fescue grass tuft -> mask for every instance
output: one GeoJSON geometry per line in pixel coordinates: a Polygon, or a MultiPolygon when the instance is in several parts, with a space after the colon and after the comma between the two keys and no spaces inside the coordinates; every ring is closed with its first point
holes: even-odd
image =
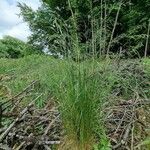
{"type": "Polygon", "coordinates": [[[94,127],[96,123],[96,112],[95,105],[97,100],[96,93],[96,86],[97,84],[96,79],[91,80],[90,75],[89,77],[89,72],[88,68],[84,68],[83,66],[79,66],[79,67],[70,65],[66,72],[65,84],[60,85],[59,90],[61,110],[62,113],[63,123],[67,133],[68,139],[70,139],[73,144],[77,147],[82,150],[89,149],[88,147],[90,147],[94,141],[94,134],[93,136],[94,127]]]}

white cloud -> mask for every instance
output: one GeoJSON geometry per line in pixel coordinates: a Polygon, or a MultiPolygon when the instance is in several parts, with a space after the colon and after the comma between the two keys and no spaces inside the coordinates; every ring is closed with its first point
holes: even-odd
{"type": "Polygon", "coordinates": [[[1,0],[0,3],[0,11],[1,9],[0,14],[0,26],[3,27],[9,27],[19,23],[20,21],[19,17],[16,15],[19,14],[19,8],[15,7],[17,6],[13,4],[14,5],[10,5],[6,0],[1,0]]]}
{"type": "MultiPolygon", "coordinates": [[[[9,35],[20,39],[26,41],[28,36],[29,36],[31,32],[30,31],[27,24],[25,23],[23,23],[22,18],[18,18],[20,17],[16,14],[19,14],[20,11],[18,7],[17,6],[17,0],[0,0],[0,38],[1,38],[5,35],[9,35]]],[[[26,3],[27,5],[32,7],[35,11],[40,5],[40,4],[39,0],[18,0],[18,2],[22,3],[26,3]]]]}
{"type": "Polygon", "coordinates": [[[15,37],[24,41],[26,41],[28,36],[30,35],[30,31],[27,24],[25,23],[21,23],[19,24],[14,26],[9,30],[6,31],[5,34],[8,35],[15,37]]]}

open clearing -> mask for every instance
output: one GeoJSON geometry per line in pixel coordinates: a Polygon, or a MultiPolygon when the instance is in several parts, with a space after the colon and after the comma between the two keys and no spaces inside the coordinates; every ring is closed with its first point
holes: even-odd
{"type": "MultiPolygon", "coordinates": [[[[0,141],[2,142],[1,147],[5,149],[11,148],[18,149],[26,148],[45,149],[59,147],[64,140],[63,125],[59,111],[60,103],[56,100],[58,96],[54,94],[55,92],[56,83],[63,83],[66,73],[65,71],[68,66],[68,61],[55,59],[48,56],[33,55],[23,58],[15,60],[16,59],[0,59],[0,91],[2,115],[1,118],[1,132],[0,141]]],[[[146,144],[142,141],[146,140],[150,135],[150,110],[150,103],[148,98],[150,94],[149,88],[150,86],[149,78],[150,72],[150,62],[148,58],[144,60],[127,60],[119,62],[115,60],[109,60],[109,62],[97,61],[96,67],[92,75],[89,71],[89,77],[94,78],[98,77],[99,80],[105,79],[105,83],[102,83],[103,93],[100,95],[103,96],[103,108],[98,114],[100,122],[103,122],[103,129],[97,128],[97,144],[102,138],[103,142],[101,146],[109,150],[109,146],[113,149],[127,149],[133,147],[147,149],[148,141],[146,144]],[[106,84],[110,84],[109,90],[110,94],[106,88],[106,84]]],[[[84,66],[88,66],[89,62],[82,62],[84,66]]]]}

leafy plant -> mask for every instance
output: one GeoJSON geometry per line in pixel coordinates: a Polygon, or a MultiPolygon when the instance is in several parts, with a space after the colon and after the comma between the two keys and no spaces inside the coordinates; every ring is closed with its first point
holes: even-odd
{"type": "Polygon", "coordinates": [[[39,49],[22,41],[13,37],[9,36],[4,36],[4,38],[0,40],[0,58],[4,57],[9,58],[17,58],[29,55],[38,53],[42,53],[39,49]]]}

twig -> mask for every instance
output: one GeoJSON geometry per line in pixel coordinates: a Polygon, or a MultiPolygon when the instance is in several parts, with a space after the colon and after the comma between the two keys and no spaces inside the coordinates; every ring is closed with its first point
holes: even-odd
{"type": "Polygon", "coordinates": [[[11,112],[13,112],[18,105],[24,97],[22,97],[17,101],[16,101],[13,107],[10,111],[11,112]]]}
{"type": "Polygon", "coordinates": [[[41,143],[48,145],[58,145],[62,142],[58,141],[42,141],[41,143]]]}
{"type": "Polygon", "coordinates": [[[22,142],[17,148],[14,149],[16,150],[21,150],[21,149],[26,142],[22,142]]]}
{"type": "Polygon", "coordinates": [[[11,99],[11,100],[15,99],[21,95],[25,92],[32,86],[39,81],[37,81],[36,79],[36,81],[32,81],[31,84],[30,84],[23,90],[15,96],[12,98],[11,99]]]}
{"type": "MultiPolygon", "coordinates": [[[[39,81],[37,81],[36,79],[36,81],[32,81],[31,84],[30,84],[24,89],[19,93],[8,100],[3,103],[2,105],[4,105],[11,102],[15,99],[16,99],[25,92],[32,86],[39,81]]],[[[9,104],[9,106],[10,106],[10,105],[9,104]]]]}
{"type": "MultiPolygon", "coordinates": [[[[31,134],[28,136],[24,136],[16,134],[15,133],[15,138],[16,137],[21,140],[22,140],[27,143],[29,142],[32,143],[36,143],[36,142],[40,145],[46,144],[47,145],[52,145],[57,144],[55,145],[60,144],[60,141],[49,141],[45,139],[41,139],[39,135],[39,137],[35,136],[37,137],[33,136],[33,134],[31,134]]],[[[9,137],[10,136],[14,135],[13,133],[9,133],[9,137]]]]}
{"type": "Polygon", "coordinates": [[[124,135],[122,141],[121,139],[121,143],[123,146],[126,142],[130,132],[131,128],[131,123],[130,123],[127,128],[124,135]]]}
{"type": "Polygon", "coordinates": [[[116,16],[113,29],[111,35],[110,40],[108,45],[106,57],[108,58],[109,57],[109,53],[111,45],[113,38],[114,34],[117,24],[119,15],[123,2],[123,0],[120,1],[122,2],[120,2],[118,10],[116,16]]]}
{"type": "Polygon", "coordinates": [[[51,149],[48,145],[44,145],[44,148],[47,150],[51,150],[51,149]]]}
{"type": "Polygon", "coordinates": [[[117,111],[119,108],[123,108],[124,110],[124,107],[133,107],[133,106],[137,107],[146,105],[150,105],[150,101],[147,100],[146,102],[140,102],[132,104],[125,104],[113,106],[111,108],[109,107],[110,108],[105,108],[105,111],[108,110],[116,109],[117,111]]]}
{"type": "Polygon", "coordinates": [[[124,118],[125,118],[126,113],[126,109],[125,108],[124,114],[115,132],[116,133],[117,133],[122,123],[124,118]]]}
{"type": "Polygon", "coordinates": [[[131,150],[134,150],[134,122],[131,130],[131,150]]]}
{"type": "Polygon", "coordinates": [[[7,129],[0,137],[0,142],[2,142],[6,136],[7,136],[10,131],[16,124],[19,120],[21,118],[22,118],[25,113],[33,106],[35,101],[40,97],[41,97],[41,95],[39,96],[35,99],[24,109],[23,110],[19,115],[14,121],[7,129]]]}
{"type": "Polygon", "coordinates": [[[49,130],[50,130],[51,127],[54,123],[60,116],[59,114],[54,120],[51,120],[53,121],[49,124],[44,133],[43,136],[47,135],[49,130]]]}
{"type": "Polygon", "coordinates": [[[0,129],[2,126],[2,112],[3,114],[2,109],[2,105],[0,103],[0,129]]]}
{"type": "Polygon", "coordinates": [[[0,144],[0,149],[3,150],[13,150],[11,148],[6,145],[0,144]]]}
{"type": "Polygon", "coordinates": [[[149,40],[150,28],[150,21],[149,19],[148,28],[147,35],[145,48],[144,57],[146,58],[147,57],[147,53],[149,40]]]}

